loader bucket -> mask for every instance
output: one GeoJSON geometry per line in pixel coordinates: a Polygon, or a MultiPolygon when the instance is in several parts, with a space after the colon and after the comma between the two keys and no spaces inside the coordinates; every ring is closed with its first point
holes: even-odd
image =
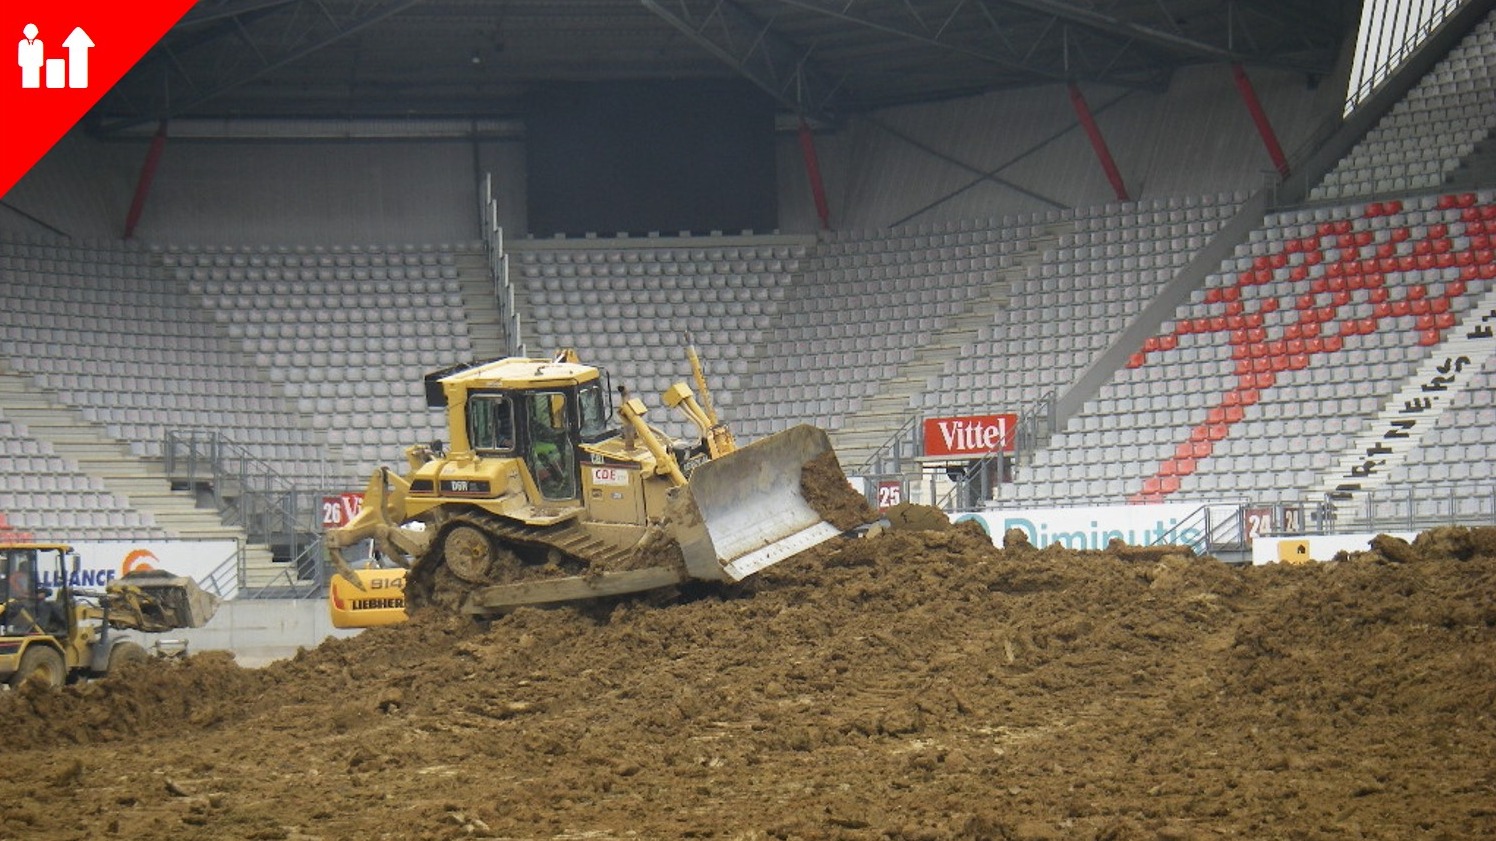
{"type": "Polygon", "coordinates": [[[182,628],[198,628],[206,624],[216,612],[220,599],[213,594],[201,589],[193,579],[157,570],[142,570],[126,574],[111,584],[110,589],[126,596],[125,601],[141,613],[144,620],[141,630],[160,631],[182,628]],[[130,598],[130,591],[138,591],[145,599],[130,598]]]}
{"type": "Polygon", "coordinates": [[[807,502],[801,487],[802,467],[832,448],[825,431],[802,424],[696,467],[686,488],[681,489],[668,519],[684,555],[688,572],[693,578],[736,581],[839,535],[842,530],[829,523],[807,502]]]}

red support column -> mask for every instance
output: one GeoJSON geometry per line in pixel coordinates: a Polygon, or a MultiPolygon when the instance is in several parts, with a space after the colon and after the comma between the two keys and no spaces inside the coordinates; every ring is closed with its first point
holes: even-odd
{"type": "Polygon", "coordinates": [[[1257,130],[1280,177],[1286,178],[1291,172],[1285,155],[1267,116],[1256,94],[1255,89],[1241,64],[1233,62],[1231,67],[1237,88],[1256,126],[1257,130]]]}
{"type": "Polygon", "coordinates": [[[1129,197],[1123,179],[1095,120],[1077,84],[1072,82],[1068,84],[1070,98],[1079,120],[1087,135],[1095,153],[1119,201],[1128,201],[1129,197]]]}
{"type": "Polygon", "coordinates": [[[799,122],[799,141],[820,224],[822,230],[829,230],[829,210],[825,190],[820,171],[811,128],[802,117],[799,122]]]}
{"type": "Polygon", "coordinates": [[[167,120],[162,119],[155,134],[152,138],[138,180],[130,208],[128,212],[123,235],[124,239],[130,239],[139,221],[150,186],[158,167],[160,158],[164,150],[167,134],[167,120]]]}

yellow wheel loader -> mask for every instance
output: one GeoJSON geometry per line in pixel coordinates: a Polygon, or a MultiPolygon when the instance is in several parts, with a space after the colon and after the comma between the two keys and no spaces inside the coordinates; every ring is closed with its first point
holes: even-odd
{"type": "Polygon", "coordinates": [[[135,571],[110,582],[102,591],[76,589],[69,583],[77,578],[78,558],[67,544],[18,543],[0,545],[0,680],[13,689],[30,678],[58,688],[70,680],[104,675],[124,664],[148,658],[147,650],[138,640],[119,631],[157,632],[203,625],[216,613],[218,598],[200,589],[191,579],[156,570],[135,571]]]}
{"type": "MultiPolygon", "coordinates": [[[[689,357],[702,400],[682,382],[665,391],[664,400],[700,428],[700,440],[677,442],[645,423],[646,406],[621,388],[616,413],[605,370],[580,363],[573,350],[548,358],[507,358],[454,366],[426,375],[427,404],[445,409],[450,443],[407,447],[404,475],[381,467],[369,481],[359,515],[324,535],[330,558],[348,585],[363,591],[372,574],[351,569],[341,552],[370,538],[381,555],[408,569],[402,595],[411,609],[431,603],[476,616],[495,616],[522,606],[563,603],[663,588],[693,580],[736,581],[838,535],[862,521],[831,523],[822,516],[827,508],[867,507],[842,475],[824,431],[802,425],[740,448],[717,418],[693,348],[689,357]],[[828,462],[833,480],[811,487],[803,483],[824,477],[828,462]]],[[[332,612],[355,601],[341,582],[332,612]]]]}

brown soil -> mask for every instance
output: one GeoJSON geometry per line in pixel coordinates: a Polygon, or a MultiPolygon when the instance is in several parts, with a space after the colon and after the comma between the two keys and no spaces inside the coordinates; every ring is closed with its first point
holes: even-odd
{"type": "Polygon", "coordinates": [[[839,540],[769,569],[742,587],[709,590],[665,604],[627,601],[602,608],[519,611],[485,627],[429,610],[406,624],[332,642],[262,670],[243,670],[221,655],[155,662],[113,678],[59,692],[30,688],[0,696],[5,762],[0,764],[0,839],[687,838],[758,839],[1476,839],[1496,836],[1496,530],[1443,530],[1420,537],[1398,561],[1370,551],[1330,564],[1239,568],[1177,555],[1149,562],[1054,547],[1001,551],[966,528],[839,540]]]}
{"type": "Polygon", "coordinates": [[[879,517],[864,497],[851,488],[834,452],[827,450],[804,464],[801,473],[801,490],[807,504],[820,515],[822,519],[843,531],[851,530],[875,520],[879,517]]]}
{"type": "Polygon", "coordinates": [[[952,523],[948,515],[940,509],[932,506],[910,503],[901,503],[891,507],[884,512],[884,517],[888,522],[890,528],[896,530],[943,531],[952,528],[952,523]]]}

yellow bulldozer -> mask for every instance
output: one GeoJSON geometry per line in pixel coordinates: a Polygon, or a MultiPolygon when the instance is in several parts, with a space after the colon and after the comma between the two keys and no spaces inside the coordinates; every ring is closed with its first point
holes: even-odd
{"type": "Polygon", "coordinates": [[[13,689],[31,678],[57,688],[74,679],[103,676],[124,664],[148,659],[148,651],[138,640],[120,631],[158,632],[202,626],[214,615],[219,599],[200,589],[192,579],[157,570],[136,570],[108,583],[103,590],[85,590],[70,586],[79,568],[79,558],[69,545],[57,543],[0,543],[0,680],[13,689]]]}
{"type": "Polygon", "coordinates": [[[344,624],[363,625],[350,612],[362,598],[376,611],[396,604],[389,573],[351,569],[342,551],[371,538],[378,553],[407,569],[402,596],[409,609],[431,604],[476,616],[495,616],[525,605],[549,605],[652,590],[693,581],[737,581],[860,525],[860,513],[849,522],[844,512],[866,510],[866,502],[846,482],[824,431],[804,424],[741,447],[714,411],[695,348],[687,350],[700,398],[683,381],[666,390],[662,399],[698,427],[700,438],[677,441],[646,423],[646,405],[620,387],[616,409],[605,369],[581,363],[574,350],[546,358],[504,358],[452,366],[425,376],[427,403],[446,412],[449,442],[406,447],[407,472],[378,469],[365,488],[362,510],[345,525],[324,534],[330,559],[342,576],[329,603],[336,622],[342,604],[344,624]],[[386,593],[367,589],[377,579],[386,593]]]}

